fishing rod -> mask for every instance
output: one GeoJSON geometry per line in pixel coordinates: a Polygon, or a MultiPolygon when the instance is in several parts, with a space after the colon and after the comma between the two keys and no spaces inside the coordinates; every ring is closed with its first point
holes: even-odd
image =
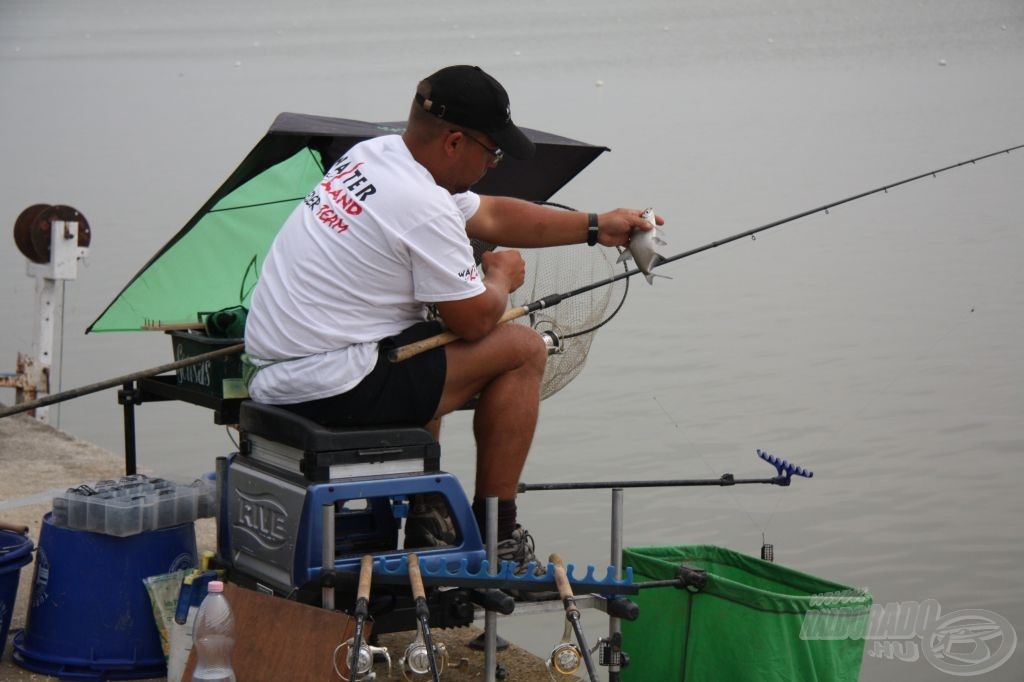
{"type": "Polygon", "coordinates": [[[586,667],[591,682],[598,682],[595,666],[582,629],[580,613],[573,594],[562,558],[557,554],[551,554],[548,561],[554,565],[554,575],[557,588],[565,609],[566,619],[574,631],[579,647],[573,647],[563,637],[563,642],[553,651],[550,661],[551,665],[562,674],[573,674],[579,663],[575,663],[576,668],[568,664],[581,658],[586,667]]]}
{"type": "Polygon", "coordinates": [[[364,555],[361,560],[357,591],[356,601],[353,612],[355,619],[355,625],[353,637],[337,648],[341,650],[348,649],[343,658],[348,668],[349,677],[344,677],[339,670],[337,675],[347,682],[351,680],[364,680],[369,679],[369,672],[374,658],[368,648],[364,648],[362,642],[364,625],[368,615],[368,603],[372,578],[373,566],[373,555],[364,555]]]}
{"type": "Polygon", "coordinates": [[[142,378],[146,378],[223,356],[240,352],[244,350],[244,344],[236,344],[209,352],[143,370],[50,395],[34,400],[21,403],[12,406],[0,408],[0,418],[9,416],[96,392],[142,378]]]}
{"type": "MultiPolygon", "coordinates": [[[[935,177],[939,174],[970,164],[1024,148],[1022,144],[979,156],[878,187],[789,216],[660,260],[654,267],[659,267],[747,237],[752,237],[764,231],[822,212],[827,213],[832,208],[917,181],[930,176],[935,177]]],[[[613,276],[564,293],[552,294],[525,305],[510,309],[499,319],[498,325],[558,304],[567,299],[633,276],[642,272],[639,268],[633,268],[613,276]]],[[[428,350],[445,345],[460,337],[451,332],[444,332],[435,336],[394,349],[387,354],[390,362],[400,362],[428,350]]]]}
{"type": "Polygon", "coordinates": [[[411,553],[408,556],[408,571],[411,589],[415,604],[415,613],[420,626],[416,639],[409,645],[401,661],[403,676],[411,672],[407,679],[414,679],[412,675],[429,673],[433,682],[440,682],[440,675],[447,659],[446,649],[441,645],[435,648],[429,625],[429,612],[417,554],[411,553]]]}

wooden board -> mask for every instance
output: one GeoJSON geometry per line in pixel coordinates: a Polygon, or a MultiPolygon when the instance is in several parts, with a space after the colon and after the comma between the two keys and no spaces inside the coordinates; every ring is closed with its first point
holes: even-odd
{"type": "MultiPolygon", "coordinates": [[[[322,609],[226,584],[225,591],[235,619],[236,642],[231,661],[238,682],[281,682],[328,682],[339,679],[333,669],[333,654],[336,647],[354,634],[355,620],[346,614],[322,609]]],[[[196,652],[193,647],[182,680],[190,680],[194,669],[196,652]]],[[[368,621],[364,627],[364,637],[369,637],[371,625],[368,621]]],[[[347,672],[339,655],[339,667],[347,677],[347,672]]]]}

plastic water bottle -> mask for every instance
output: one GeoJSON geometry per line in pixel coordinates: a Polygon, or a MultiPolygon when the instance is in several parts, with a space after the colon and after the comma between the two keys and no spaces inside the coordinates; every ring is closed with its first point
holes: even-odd
{"type": "Polygon", "coordinates": [[[201,604],[195,620],[194,645],[196,652],[196,665],[191,679],[195,682],[237,682],[231,663],[231,657],[234,644],[234,618],[229,604],[223,592],[223,581],[211,581],[208,586],[208,592],[201,604]]]}

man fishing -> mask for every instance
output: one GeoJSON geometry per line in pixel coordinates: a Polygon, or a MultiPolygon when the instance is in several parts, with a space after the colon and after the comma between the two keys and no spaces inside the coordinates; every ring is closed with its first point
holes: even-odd
{"type": "MultiPolygon", "coordinates": [[[[517,250],[486,251],[478,268],[469,238],[515,249],[582,243],[627,246],[631,231],[652,229],[639,210],[618,209],[599,215],[563,211],[512,198],[477,195],[470,189],[506,155],[525,160],[534,154],[534,145],[512,121],[506,89],[477,66],[450,66],[435,73],[418,84],[405,132],[366,140],[345,153],[285,222],[268,253],[252,301],[245,332],[247,352],[256,371],[248,390],[254,400],[278,405],[328,426],[420,424],[439,437],[440,419],[477,396],[473,426],[477,450],[473,511],[482,529],[486,496],[498,496],[498,558],[516,562],[521,574],[535,557],[532,535],[517,523],[516,487],[527,458],[538,419],[540,386],[548,354],[537,332],[523,325],[498,324],[510,296],[525,280],[525,263],[517,250]],[[387,350],[439,333],[444,326],[460,339],[397,364],[387,361],[387,350]]],[[[458,533],[442,496],[424,495],[413,499],[405,533],[406,549],[456,543],[458,533]]]]}

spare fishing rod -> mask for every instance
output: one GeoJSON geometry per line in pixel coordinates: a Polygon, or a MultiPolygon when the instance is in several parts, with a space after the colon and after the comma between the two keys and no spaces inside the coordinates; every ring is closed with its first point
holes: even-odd
{"type": "Polygon", "coordinates": [[[558,554],[551,554],[548,561],[554,565],[554,575],[557,588],[565,609],[566,619],[574,631],[579,647],[572,647],[564,637],[560,645],[555,648],[550,658],[550,665],[563,674],[573,674],[578,667],[578,661],[581,657],[591,682],[598,682],[596,669],[582,629],[580,613],[571,588],[563,561],[558,554]]]}
{"type": "MultiPolygon", "coordinates": [[[[878,187],[783,218],[663,259],[652,267],[659,267],[747,237],[753,237],[759,233],[822,212],[827,213],[832,208],[904,185],[970,164],[1024,148],[1022,144],[979,156],[878,187]]],[[[564,293],[552,294],[525,305],[510,309],[499,319],[498,325],[558,304],[564,300],[633,276],[642,272],[639,268],[634,268],[613,276],[564,293]]],[[[445,332],[435,336],[394,349],[387,354],[390,362],[400,362],[428,350],[445,345],[459,338],[451,332],[445,332]]]]}
{"type": "Polygon", "coordinates": [[[416,638],[407,648],[400,662],[403,676],[412,681],[414,675],[430,674],[432,682],[440,682],[440,675],[447,662],[447,651],[442,644],[435,647],[429,625],[429,612],[419,564],[418,556],[411,552],[408,556],[408,571],[411,589],[414,600],[416,617],[419,623],[419,631],[416,638]]]}
{"type": "Polygon", "coordinates": [[[100,391],[109,388],[196,364],[216,358],[244,351],[244,344],[236,344],[205,353],[158,366],[76,388],[49,395],[38,399],[17,404],[13,406],[0,408],[0,418],[9,416],[100,391]]]}
{"type": "MultiPolygon", "coordinates": [[[[353,612],[355,619],[355,625],[353,637],[338,647],[335,657],[339,651],[344,653],[343,658],[347,665],[349,676],[346,677],[336,670],[337,674],[346,682],[355,681],[370,680],[374,678],[370,671],[375,653],[370,648],[363,645],[363,630],[368,614],[368,607],[373,569],[373,555],[364,555],[361,561],[356,600],[353,612]]],[[[390,670],[390,657],[388,661],[390,670]]]]}

